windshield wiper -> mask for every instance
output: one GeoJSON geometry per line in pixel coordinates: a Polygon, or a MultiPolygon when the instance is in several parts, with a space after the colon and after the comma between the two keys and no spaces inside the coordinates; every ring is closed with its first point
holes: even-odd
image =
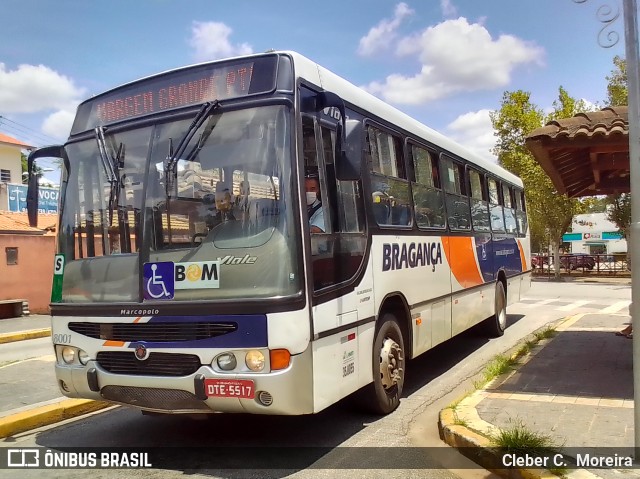
{"type": "MultiPolygon", "coordinates": [[[[173,140],[169,138],[169,151],[164,165],[165,187],[167,198],[171,196],[177,175],[177,164],[180,157],[184,152],[196,132],[213,111],[219,107],[221,103],[217,100],[203,104],[180,141],[175,151],[173,148],[173,140]]],[[[197,143],[200,144],[201,140],[197,143]]]]}
{"type": "Polygon", "coordinates": [[[114,205],[118,205],[121,187],[120,174],[120,169],[124,161],[124,146],[121,142],[115,156],[111,155],[111,159],[107,152],[106,143],[104,135],[104,127],[95,127],[95,133],[100,157],[105,173],[105,175],[110,186],[108,203],[109,221],[109,225],[112,224],[114,205]]]}

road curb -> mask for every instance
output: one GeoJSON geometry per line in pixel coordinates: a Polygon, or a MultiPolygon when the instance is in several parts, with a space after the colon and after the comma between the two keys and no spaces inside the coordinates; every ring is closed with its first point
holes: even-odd
{"type": "Polygon", "coordinates": [[[43,328],[41,329],[30,330],[8,333],[4,333],[0,334],[0,344],[45,337],[51,336],[51,328],[43,328]]]}
{"type": "MultiPolygon", "coordinates": [[[[501,455],[493,449],[488,435],[495,431],[497,427],[481,419],[476,408],[477,404],[484,399],[491,390],[506,380],[515,370],[492,380],[481,389],[477,390],[460,401],[454,409],[450,407],[440,411],[438,425],[441,440],[450,446],[457,448],[464,455],[482,467],[506,479],[559,479],[557,475],[546,469],[510,468],[497,468],[496,464],[501,464],[501,455]]],[[[574,469],[562,476],[571,479],[600,479],[600,477],[584,469],[574,469]]],[[[562,331],[571,326],[584,316],[584,312],[565,318],[557,323],[556,331],[562,331]]],[[[531,352],[520,358],[520,367],[526,363],[531,357],[531,352]]],[[[538,344],[541,350],[550,340],[542,340],[538,344]]]]}
{"type": "Polygon", "coordinates": [[[0,418],[0,438],[5,438],[20,433],[82,415],[109,407],[114,405],[105,402],[82,399],[66,399],[49,405],[37,407],[29,410],[13,414],[0,418]]]}

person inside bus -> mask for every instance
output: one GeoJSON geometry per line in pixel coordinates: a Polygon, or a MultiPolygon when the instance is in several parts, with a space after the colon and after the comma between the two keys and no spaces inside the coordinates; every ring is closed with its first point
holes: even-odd
{"type": "Polygon", "coordinates": [[[229,188],[219,183],[216,193],[216,207],[221,218],[223,222],[236,219],[232,211],[233,199],[229,188]]]}
{"type": "Polygon", "coordinates": [[[244,220],[248,219],[249,213],[249,205],[250,185],[248,180],[242,180],[239,185],[239,194],[236,196],[234,208],[236,217],[244,220]]]}
{"type": "Polygon", "coordinates": [[[321,199],[320,187],[319,183],[318,176],[314,174],[308,174],[305,179],[305,185],[307,208],[311,234],[312,233],[324,233],[325,229],[324,214],[321,199]]]}

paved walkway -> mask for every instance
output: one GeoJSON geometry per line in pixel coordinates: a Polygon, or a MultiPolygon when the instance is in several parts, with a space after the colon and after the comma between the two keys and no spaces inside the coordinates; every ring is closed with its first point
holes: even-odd
{"type": "MultiPolygon", "coordinates": [[[[631,453],[630,449],[615,450],[606,448],[632,448],[634,444],[634,416],[632,358],[632,339],[614,335],[631,320],[628,315],[583,313],[566,319],[557,328],[558,333],[553,339],[541,341],[514,371],[496,379],[485,388],[476,392],[459,403],[453,416],[445,411],[441,412],[441,422],[449,436],[447,442],[458,447],[487,444],[475,432],[487,437],[501,429],[510,429],[517,424],[524,425],[526,429],[548,436],[571,457],[585,453],[608,455],[631,453]]],[[[603,478],[640,477],[640,466],[630,469],[588,469],[590,473],[603,478]]]]}

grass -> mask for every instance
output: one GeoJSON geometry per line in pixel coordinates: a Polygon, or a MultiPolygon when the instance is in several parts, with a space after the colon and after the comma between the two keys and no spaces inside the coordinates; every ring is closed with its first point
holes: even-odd
{"type": "Polygon", "coordinates": [[[520,419],[508,421],[512,424],[489,437],[493,446],[500,448],[512,453],[523,455],[539,455],[542,453],[548,453],[557,451],[558,447],[550,436],[532,431],[527,428],[520,419]]]}
{"type": "Polygon", "coordinates": [[[495,378],[512,370],[518,364],[518,357],[515,355],[509,357],[502,355],[497,355],[491,360],[482,372],[482,379],[473,382],[476,389],[481,389],[488,383],[495,378]]]}
{"type": "Polygon", "coordinates": [[[467,420],[461,419],[456,414],[455,416],[454,425],[458,425],[463,426],[469,428],[469,423],[467,420]]]}
{"type": "Polygon", "coordinates": [[[536,332],[535,331],[534,336],[537,341],[541,341],[545,339],[549,339],[555,336],[557,333],[556,329],[550,326],[549,326],[547,327],[541,331],[536,332]]]}
{"type": "Polygon", "coordinates": [[[464,395],[457,399],[451,402],[447,407],[449,409],[455,410],[461,402],[473,393],[473,391],[467,391],[464,395]]]}
{"type": "MultiPolygon", "coordinates": [[[[544,456],[549,457],[559,452],[561,446],[556,443],[549,435],[544,434],[533,431],[527,428],[521,420],[510,420],[510,425],[489,437],[492,446],[500,449],[502,453],[507,453],[514,454],[518,456],[544,456]]],[[[562,476],[566,476],[567,468],[557,467],[548,469],[553,473],[562,476]]]]}

